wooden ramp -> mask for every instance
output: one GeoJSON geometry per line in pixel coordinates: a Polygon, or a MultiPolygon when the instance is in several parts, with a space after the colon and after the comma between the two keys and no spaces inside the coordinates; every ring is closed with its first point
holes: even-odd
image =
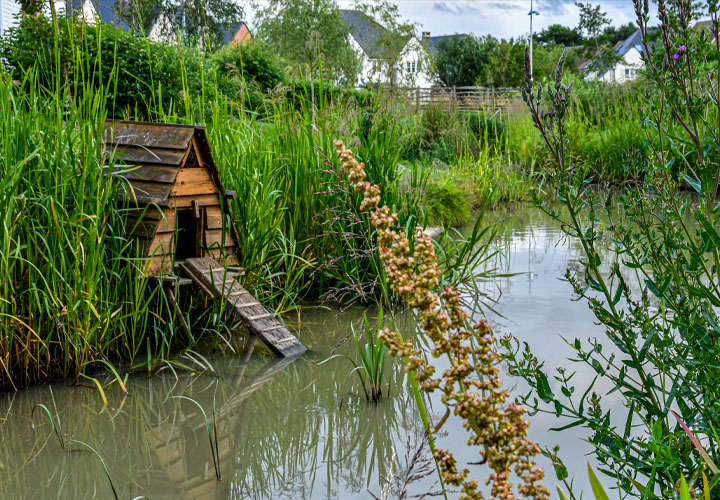
{"type": "Polygon", "coordinates": [[[296,357],[307,350],[273,314],[268,311],[244,288],[236,280],[238,273],[228,270],[221,264],[208,257],[185,259],[180,265],[181,270],[207,295],[218,300],[226,300],[233,313],[247,326],[251,333],[257,336],[277,355],[285,357],[296,357]]]}

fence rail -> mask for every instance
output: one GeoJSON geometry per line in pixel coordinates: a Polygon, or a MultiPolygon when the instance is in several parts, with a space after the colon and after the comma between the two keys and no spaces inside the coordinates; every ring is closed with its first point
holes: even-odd
{"type": "Polygon", "coordinates": [[[508,108],[522,96],[519,88],[497,87],[474,87],[432,87],[428,88],[414,87],[382,87],[381,92],[396,100],[405,100],[408,104],[413,105],[419,110],[428,106],[442,106],[461,111],[488,111],[493,112],[508,108]]]}

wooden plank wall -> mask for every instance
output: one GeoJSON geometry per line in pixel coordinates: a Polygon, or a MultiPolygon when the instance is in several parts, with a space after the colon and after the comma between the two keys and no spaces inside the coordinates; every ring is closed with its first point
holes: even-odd
{"type": "Polygon", "coordinates": [[[404,101],[419,110],[429,106],[441,105],[448,108],[460,111],[485,111],[493,113],[499,110],[505,110],[521,99],[520,89],[500,87],[496,88],[488,87],[432,87],[428,88],[414,87],[384,87],[379,91],[392,99],[404,101]]]}
{"type": "Polygon", "coordinates": [[[158,226],[155,236],[150,245],[148,254],[153,256],[146,271],[151,274],[160,274],[172,272],[172,264],[175,245],[174,241],[176,221],[176,210],[187,209],[192,209],[195,201],[205,217],[204,225],[203,244],[207,249],[203,256],[218,258],[228,257],[227,264],[232,265],[237,265],[236,244],[226,223],[223,232],[223,215],[221,205],[221,197],[211,177],[208,169],[201,167],[191,168],[185,167],[180,170],[170,193],[170,207],[164,210],[164,218],[158,226]]]}

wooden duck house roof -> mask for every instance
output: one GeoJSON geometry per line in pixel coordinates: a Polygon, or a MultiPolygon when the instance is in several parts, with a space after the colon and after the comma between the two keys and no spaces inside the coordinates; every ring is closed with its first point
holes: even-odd
{"type": "Polygon", "coordinates": [[[125,179],[133,190],[125,190],[127,199],[136,201],[138,205],[156,203],[163,207],[169,205],[169,197],[181,167],[195,168],[200,167],[208,168],[219,192],[224,190],[211,153],[204,127],[198,126],[123,121],[125,122],[107,122],[104,134],[104,142],[107,147],[107,159],[113,158],[123,166],[115,168],[114,173],[125,179]]]}
{"type": "Polygon", "coordinates": [[[229,232],[231,246],[237,247],[238,238],[234,223],[225,202],[228,197],[235,197],[234,192],[225,191],[203,126],[125,121],[108,121],[104,131],[105,161],[113,165],[113,175],[121,180],[118,197],[127,204],[129,221],[127,225],[130,236],[144,241],[149,254],[156,253],[159,245],[165,244],[160,253],[172,253],[170,241],[161,241],[161,233],[172,233],[176,227],[173,210],[196,207],[206,208],[209,223],[206,228],[209,237],[213,237],[212,232],[221,232],[225,226],[222,222],[215,222],[222,217],[230,217],[229,232]]]}

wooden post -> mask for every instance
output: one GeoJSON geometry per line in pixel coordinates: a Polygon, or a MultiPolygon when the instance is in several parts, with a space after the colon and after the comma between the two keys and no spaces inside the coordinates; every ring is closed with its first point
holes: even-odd
{"type": "Polygon", "coordinates": [[[452,88],[452,97],[453,111],[457,109],[457,99],[456,88],[454,85],[452,88]]]}
{"type": "Polygon", "coordinates": [[[496,97],[495,92],[495,88],[493,85],[492,90],[492,95],[493,109],[493,113],[497,110],[496,97]]]}
{"type": "Polygon", "coordinates": [[[416,113],[419,112],[420,106],[420,87],[416,88],[416,113]]]}

